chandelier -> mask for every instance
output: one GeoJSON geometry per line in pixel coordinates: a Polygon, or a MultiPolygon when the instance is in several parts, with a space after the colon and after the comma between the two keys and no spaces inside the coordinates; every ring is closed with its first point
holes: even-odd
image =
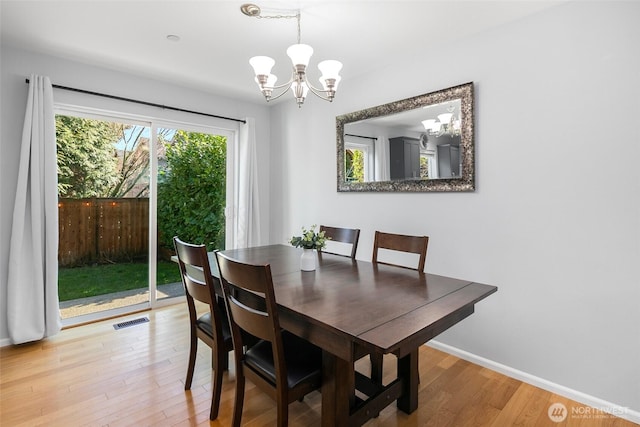
{"type": "Polygon", "coordinates": [[[447,109],[447,113],[438,114],[437,119],[428,119],[421,122],[427,132],[431,136],[437,136],[450,135],[448,136],[460,135],[461,131],[461,119],[454,116],[455,106],[451,105],[447,109]]]}
{"type": "Polygon", "coordinates": [[[259,7],[253,4],[243,4],[241,8],[242,13],[250,17],[278,19],[288,19],[295,18],[297,22],[297,44],[291,45],[287,50],[287,54],[291,60],[293,67],[292,75],[288,82],[281,85],[276,85],[277,77],[270,71],[275,64],[275,60],[266,56],[255,56],[248,60],[254,71],[256,83],[267,101],[278,99],[291,88],[297,104],[301,107],[309,91],[320,98],[330,102],[334,99],[337,88],[341,78],[339,74],[343,64],[335,60],[326,60],[319,63],[318,68],[322,74],[319,80],[323,89],[315,88],[307,79],[306,70],[313,52],[313,47],[300,43],[300,10],[291,15],[262,15],[259,7]],[[277,95],[273,92],[281,90],[277,95]]]}

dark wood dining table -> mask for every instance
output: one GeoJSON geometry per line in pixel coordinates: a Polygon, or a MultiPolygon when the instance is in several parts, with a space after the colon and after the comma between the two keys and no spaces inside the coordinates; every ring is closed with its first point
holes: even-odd
{"type": "Polygon", "coordinates": [[[242,249],[224,250],[224,254],[242,262],[257,264],[270,264],[281,325],[285,329],[319,346],[323,351],[322,426],[360,426],[394,401],[399,409],[408,414],[418,407],[418,347],[472,314],[476,303],[497,291],[497,287],[393,266],[373,263],[319,252],[316,271],[300,271],[300,257],[303,250],[284,245],[271,245],[242,249]],[[397,378],[388,384],[376,384],[355,370],[355,361],[372,352],[397,355],[397,378]]]}

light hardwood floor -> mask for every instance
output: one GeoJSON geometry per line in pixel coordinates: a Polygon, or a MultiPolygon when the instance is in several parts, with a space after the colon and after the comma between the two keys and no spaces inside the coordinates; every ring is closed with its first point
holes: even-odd
{"type": "MultiPolygon", "coordinates": [[[[0,425],[7,426],[230,426],[233,407],[234,377],[232,362],[230,372],[225,374],[219,419],[214,422],[208,420],[211,391],[210,348],[200,344],[192,390],[184,392],[184,382],[188,353],[188,322],[186,306],[176,305],[160,309],[65,330],[56,336],[41,342],[0,348],[0,425]],[[140,317],[148,317],[150,322],[115,331],[112,324],[140,317]]],[[[582,418],[571,415],[572,410],[585,412],[585,406],[428,347],[423,346],[420,351],[420,378],[419,409],[409,416],[400,412],[392,405],[381,412],[378,418],[368,422],[366,426],[401,426],[410,427],[433,426],[593,426],[637,426],[630,422],[601,413],[582,418]],[[547,413],[552,403],[563,403],[570,413],[564,422],[558,424],[551,421],[547,413]]],[[[274,402],[248,382],[242,424],[253,427],[275,425],[276,414],[274,402]]],[[[321,395],[315,391],[301,403],[295,402],[290,405],[290,426],[320,426],[321,395]]],[[[394,375],[394,359],[385,359],[385,375],[394,375]]],[[[366,359],[358,369],[366,369],[366,359]]]]}

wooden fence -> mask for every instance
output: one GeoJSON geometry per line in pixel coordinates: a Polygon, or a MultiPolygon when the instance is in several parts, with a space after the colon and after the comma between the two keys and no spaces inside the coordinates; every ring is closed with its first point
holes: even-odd
{"type": "Polygon", "coordinates": [[[149,198],[93,198],[91,199],[59,199],[59,240],[58,261],[60,267],[66,267],[86,264],[128,260],[148,256],[149,222],[149,198]]]}

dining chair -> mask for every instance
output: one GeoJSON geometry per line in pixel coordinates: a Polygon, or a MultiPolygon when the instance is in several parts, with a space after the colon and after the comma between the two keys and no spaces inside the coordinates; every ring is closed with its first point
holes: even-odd
{"type": "Polygon", "coordinates": [[[414,269],[424,273],[429,236],[414,236],[397,234],[375,231],[372,261],[374,263],[392,265],[401,267],[414,269]],[[418,254],[419,258],[417,268],[399,264],[381,261],[378,259],[379,249],[384,249],[408,253],[418,254]]]}
{"type": "MultiPolygon", "coordinates": [[[[429,238],[428,236],[414,236],[397,234],[375,231],[372,261],[374,263],[390,265],[417,270],[423,274],[426,261],[427,250],[429,238]],[[383,249],[408,253],[419,254],[417,269],[410,266],[393,263],[380,261],[378,258],[379,249],[383,249]]],[[[371,380],[378,384],[382,384],[383,368],[383,355],[378,353],[370,353],[371,367],[371,380]]]]}
{"type": "Polygon", "coordinates": [[[277,426],[288,426],[288,405],[296,400],[302,400],[304,396],[320,387],[322,378],[322,350],[307,341],[281,329],[275,297],[270,265],[256,265],[239,262],[217,251],[216,255],[224,294],[230,321],[231,331],[235,350],[236,390],[232,426],[240,427],[242,415],[246,378],[277,401],[277,426]],[[252,346],[246,346],[244,340],[247,336],[259,339],[252,346]]]}
{"type": "Polygon", "coordinates": [[[351,245],[351,250],[350,255],[347,255],[343,252],[336,252],[337,247],[327,250],[326,248],[321,251],[323,252],[345,256],[349,256],[350,258],[355,259],[359,239],[360,229],[343,228],[320,225],[320,232],[325,231],[325,237],[331,238],[329,242],[338,242],[351,245]]]}
{"type": "Polygon", "coordinates": [[[233,343],[228,319],[223,299],[216,294],[214,285],[220,281],[212,275],[206,246],[187,243],[174,236],[174,243],[189,312],[190,330],[190,349],[187,373],[185,384],[185,390],[190,390],[195,367],[198,340],[201,340],[212,349],[212,368],[214,372],[214,379],[212,399],[210,413],[210,420],[216,420],[218,413],[222,386],[223,372],[228,369],[229,352],[233,350],[233,343]],[[208,305],[208,311],[199,316],[197,310],[195,300],[208,305]]]}

